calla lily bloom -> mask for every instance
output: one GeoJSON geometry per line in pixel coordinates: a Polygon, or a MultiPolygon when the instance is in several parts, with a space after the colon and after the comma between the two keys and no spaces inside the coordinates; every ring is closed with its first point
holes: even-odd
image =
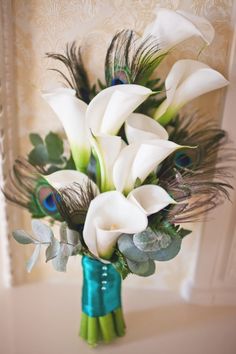
{"type": "Polygon", "coordinates": [[[143,86],[132,84],[127,84],[125,85],[116,85],[105,89],[100,92],[93,99],[90,103],[87,110],[86,114],[86,118],[88,122],[89,126],[92,131],[93,135],[103,134],[116,135],[123,124],[129,115],[142,103],[143,103],[152,92],[151,90],[143,86]]]}
{"type": "Polygon", "coordinates": [[[62,88],[50,91],[44,91],[42,95],[60,119],[68,138],[76,168],[82,172],[86,170],[89,161],[91,148],[90,143],[90,130],[94,136],[104,134],[115,135],[119,130],[127,118],[152,92],[150,89],[138,85],[129,84],[125,85],[118,85],[105,89],[98,93],[88,105],[81,100],[75,97],[75,91],[70,89],[62,88]]]}
{"type": "Polygon", "coordinates": [[[185,40],[194,36],[200,37],[208,46],[211,43],[214,37],[215,32],[213,27],[209,21],[202,17],[196,16],[183,11],[175,11],[168,9],[162,8],[158,8],[156,12],[156,17],[154,21],[147,27],[144,33],[144,36],[153,35],[159,40],[161,49],[166,51],[172,48],[185,40]]]}
{"type": "Polygon", "coordinates": [[[148,215],[148,216],[161,210],[170,204],[176,204],[176,201],[172,199],[169,195],[162,187],[155,185],[143,185],[131,191],[127,197],[127,199],[131,201],[131,202],[140,207],[141,210],[148,215]]]}
{"type": "Polygon", "coordinates": [[[113,172],[113,181],[115,186],[117,190],[128,194],[135,186],[136,181],[138,180],[142,183],[149,174],[167,157],[173,152],[177,149],[181,148],[181,146],[170,141],[166,140],[156,139],[144,141],[140,144],[131,144],[122,149],[114,165],[113,172]]]}
{"type": "Polygon", "coordinates": [[[155,112],[154,117],[160,124],[165,125],[175,116],[180,108],[193,99],[206,93],[226,86],[229,82],[220,73],[212,69],[207,65],[201,62],[188,59],[180,60],[175,63],[171,69],[165,81],[166,94],[166,98],[155,112]]]}
{"type": "Polygon", "coordinates": [[[87,189],[86,188],[88,183],[90,183],[91,184],[95,195],[99,194],[99,190],[97,186],[88,176],[81,172],[74,170],[61,170],[53,173],[49,175],[43,175],[43,176],[47,181],[54,189],[59,190],[70,186],[74,183],[80,184],[81,188],[87,189]]]}
{"type": "Polygon", "coordinates": [[[74,90],[66,88],[60,88],[55,90],[47,91],[43,91],[42,96],[47,102],[54,111],[58,117],[62,124],[67,135],[71,150],[74,162],[78,170],[85,171],[89,161],[90,157],[89,131],[86,123],[85,116],[87,104],[81,100],[75,97],[76,92],[74,90]]]}
{"type": "Polygon", "coordinates": [[[137,113],[132,113],[128,118],[125,123],[125,130],[127,141],[128,139],[129,144],[136,143],[140,143],[146,140],[157,139],[161,139],[168,140],[168,133],[161,124],[160,124],[153,119],[143,114],[137,113]]]}
{"type": "Polygon", "coordinates": [[[146,229],[148,223],[148,219],[144,212],[140,210],[140,207],[134,204],[117,191],[109,191],[111,192],[106,192],[99,195],[90,203],[84,226],[83,237],[88,248],[95,256],[108,259],[112,256],[118,237],[123,233],[131,234],[140,232],[146,229]]]}
{"type": "MultiPolygon", "coordinates": [[[[118,136],[104,135],[105,134],[96,136],[91,139],[91,144],[99,162],[101,179],[101,184],[100,188],[102,192],[112,190],[116,188],[113,177],[113,169],[120,153],[126,146],[125,142],[118,136]]],[[[130,144],[135,143],[141,143],[149,140],[159,139],[168,140],[168,134],[166,130],[157,122],[153,119],[145,115],[137,113],[132,113],[127,119],[125,123],[125,130],[127,139],[130,144]]],[[[129,170],[129,166],[127,165],[128,170],[122,169],[120,172],[123,177],[126,175],[129,170]]],[[[130,156],[131,160],[132,158],[131,154],[130,156]]],[[[125,158],[129,158],[127,155],[125,158]]]]}

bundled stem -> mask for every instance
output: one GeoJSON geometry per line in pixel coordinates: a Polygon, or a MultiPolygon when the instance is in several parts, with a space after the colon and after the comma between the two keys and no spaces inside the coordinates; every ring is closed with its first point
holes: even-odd
{"type": "Polygon", "coordinates": [[[122,308],[117,308],[119,309],[113,311],[109,313],[104,316],[94,317],[89,316],[83,312],[82,313],[80,329],[80,334],[79,332],[80,337],[84,339],[88,344],[92,346],[96,346],[99,341],[103,342],[107,344],[113,341],[115,338],[124,336],[126,327],[125,324],[122,308]]]}

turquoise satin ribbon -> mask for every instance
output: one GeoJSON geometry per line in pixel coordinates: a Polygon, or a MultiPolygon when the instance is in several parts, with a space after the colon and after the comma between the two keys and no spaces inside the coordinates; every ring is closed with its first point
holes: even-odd
{"type": "Polygon", "coordinates": [[[86,256],[82,256],[83,276],[82,303],[82,311],[86,314],[91,317],[97,317],[104,316],[109,313],[121,307],[121,277],[120,275],[111,264],[106,264],[99,261],[86,256]]]}

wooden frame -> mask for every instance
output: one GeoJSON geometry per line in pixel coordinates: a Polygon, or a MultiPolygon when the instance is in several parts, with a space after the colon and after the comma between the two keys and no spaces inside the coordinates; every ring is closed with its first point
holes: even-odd
{"type": "MultiPolygon", "coordinates": [[[[12,165],[18,149],[18,132],[15,111],[14,68],[14,54],[13,49],[14,39],[12,21],[12,14],[11,1],[4,0],[0,2],[0,78],[1,82],[0,89],[0,172],[0,180],[1,188],[3,185],[9,170],[12,165]]],[[[0,282],[0,286],[10,286],[14,283],[13,278],[17,283],[23,276],[20,270],[13,266],[13,261],[11,258],[11,253],[14,249],[15,245],[14,244],[9,236],[9,230],[15,228],[18,223],[19,226],[20,212],[6,203],[4,197],[1,192],[0,197],[0,253],[1,251],[0,259],[1,267],[0,282]],[[14,277],[13,274],[13,268],[14,270],[14,277]]]]}
{"type": "MultiPolygon", "coordinates": [[[[212,221],[200,226],[198,232],[199,242],[197,255],[192,273],[185,281],[182,288],[182,294],[184,298],[193,303],[206,304],[236,304],[236,180],[234,176],[233,184],[234,190],[231,194],[231,199],[232,203],[227,203],[216,209],[215,213],[210,217],[212,221]]],[[[232,23],[233,33],[230,56],[228,77],[230,82],[226,94],[223,112],[222,128],[229,132],[230,138],[234,143],[235,148],[236,136],[236,122],[235,118],[236,106],[236,9],[236,2],[234,2],[234,7],[232,15],[232,23]]]]}

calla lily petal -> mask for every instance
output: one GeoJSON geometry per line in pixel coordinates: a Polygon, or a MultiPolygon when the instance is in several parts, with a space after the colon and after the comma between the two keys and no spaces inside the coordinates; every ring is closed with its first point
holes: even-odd
{"type": "Polygon", "coordinates": [[[81,100],[76,98],[75,95],[76,94],[74,90],[65,88],[60,88],[55,90],[47,91],[43,91],[42,96],[47,102],[56,114],[60,120],[65,130],[70,145],[73,158],[77,169],[82,171],[85,170],[88,164],[90,156],[89,132],[88,128],[86,124],[85,116],[87,107],[87,104],[81,100]]]}
{"type": "Polygon", "coordinates": [[[159,140],[151,140],[141,144],[138,150],[132,166],[132,172],[133,180],[136,180],[138,178],[143,182],[148,175],[166,158],[177,149],[181,148],[181,146],[171,141],[158,139],[159,140]]]}
{"type": "Polygon", "coordinates": [[[83,232],[84,240],[89,249],[95,256],[104,258],[105,259],[109,259],[113,253],[116,242],[120,234],[125,233],[131,234],[140,232],[146,228],[148,223],[147,216],[135,205],[129,201],[118,191],[113,191],[99,194],[90,204],[86,218],[83,232]]]}
{"type": "Polygon", "coordinates": [[[161,139],[168,140],[168,134],[166,130],[164,129],[162,125],[161,125],[153,119],[143,114],[137,113],[132,113],[128,118],[125,123],[125,131],[127,139],[129,143],[129,144],[136,143],[140,143],[146,140],[157,139],[161,139]]]}
{"type": "Polygon", "coordinates": [[[177,149],[181,148],[181,146],[173,142],[166,140],[158,139],[146,141],[140,144],[131,144],[124,148],[120,153],[114,166],[113,171],[113,178],[114,184],[117,190],[127,193],[134,188],[135,184],[138,178],[142,183],[148,175],[167,157],[173,152],[177,149]]]}
{"type": "Polygon", "coordinates": [[[117,190],[121,192],[125,191],[125,193],[129,192],[134,186],[135,182],[133,179],[131,171],[133,162],[137,153],[139,146],[139,144],[130,144],[121,151],[114,165],[113,170],[113,181],[115,186],[117,190]]]}
{"type": "Polygon", "coordinates": [[[103,134],[107,134],[116,135],[122,125],[126,119],[152,92],[151,90],[142,86],[131,84],[125,85],[118,85],[106,88],[96,95],[90,103],[87,110],[86,116],[92,131],[94,135],[103,134]]]}
{"type": "Polygon", "coordinates": [[[220,73],[212,69],[207,65],[201,62],[188,59],[177,61],[173,66],[168,75],[165,82],[167,99],[158,107],[155,113],[154,118],[158,120],[162,124],[167,124],[180,108],[188,102],[203,94],[226,86],[229,82],[220,73]]]}
{"type": "Polygon", "coordinates": [[[212,42],[215,32],[213,27],[209,21],[205,18],[190,14],[186,12],[182,11],[174,11],[169,9],[163,8],[158,8],[156,13],[156,17],[154,21],[147,27],[144,33],[144,36],[152,35],[156,37],[160,42],[160,47],[166,51],[189,38],[195,36],[199,37],[208,45],[212,42]]]}
{"type": "Polygon", "coordinates": [[[199,30],[199,34],[198,35],[196,31],[196,35],[200,37],[204,40],[207,45],[210,45],[214,39],[215,33],[214,27],[212,25],[206,18],[195,15],[191,13],[189,13],[185,11],[178,10],[177,13],[178,14],[183,17],[187,20],[191,22],[195,27],[198,32],[199,30]]]}
{"type": "Polygon", "coordinates": [[[91,144],[98,159],[100,168],[101,180],[101,191],[103,192],[114,189],[112,170],[113,170],[113,166],[121,150],[125,145],[121,138],[117,136],[103,135],[99,135],[91,138],[91,144]]]}
{"type": "Polygon", "coordinates": [[[94,192],[95,195],[99,193],[98,187],[97,186],[93,181],[89,179],[87,175],[86,175],[81,172],[74,170],[61,170],[53,173],[49,175],[43,175],[43,176],[52,187],[57,190],[64,189],[62,188],[68,187],[75,183],[79,184],[82,188],[86,188],[87,184],[89,183],[92,185],[94,192]]]}
{"type": "Polygon", "coordinates": [[[157,212],[161,210],[170,204],[177,204],[162,187],[155,185],[143,185],[143,186],[136,188],[130,192],[127,198],[129,200],[136,205],[138,205],[141,209],[144,212],[148,215],[150,215],[157,212]]]}

